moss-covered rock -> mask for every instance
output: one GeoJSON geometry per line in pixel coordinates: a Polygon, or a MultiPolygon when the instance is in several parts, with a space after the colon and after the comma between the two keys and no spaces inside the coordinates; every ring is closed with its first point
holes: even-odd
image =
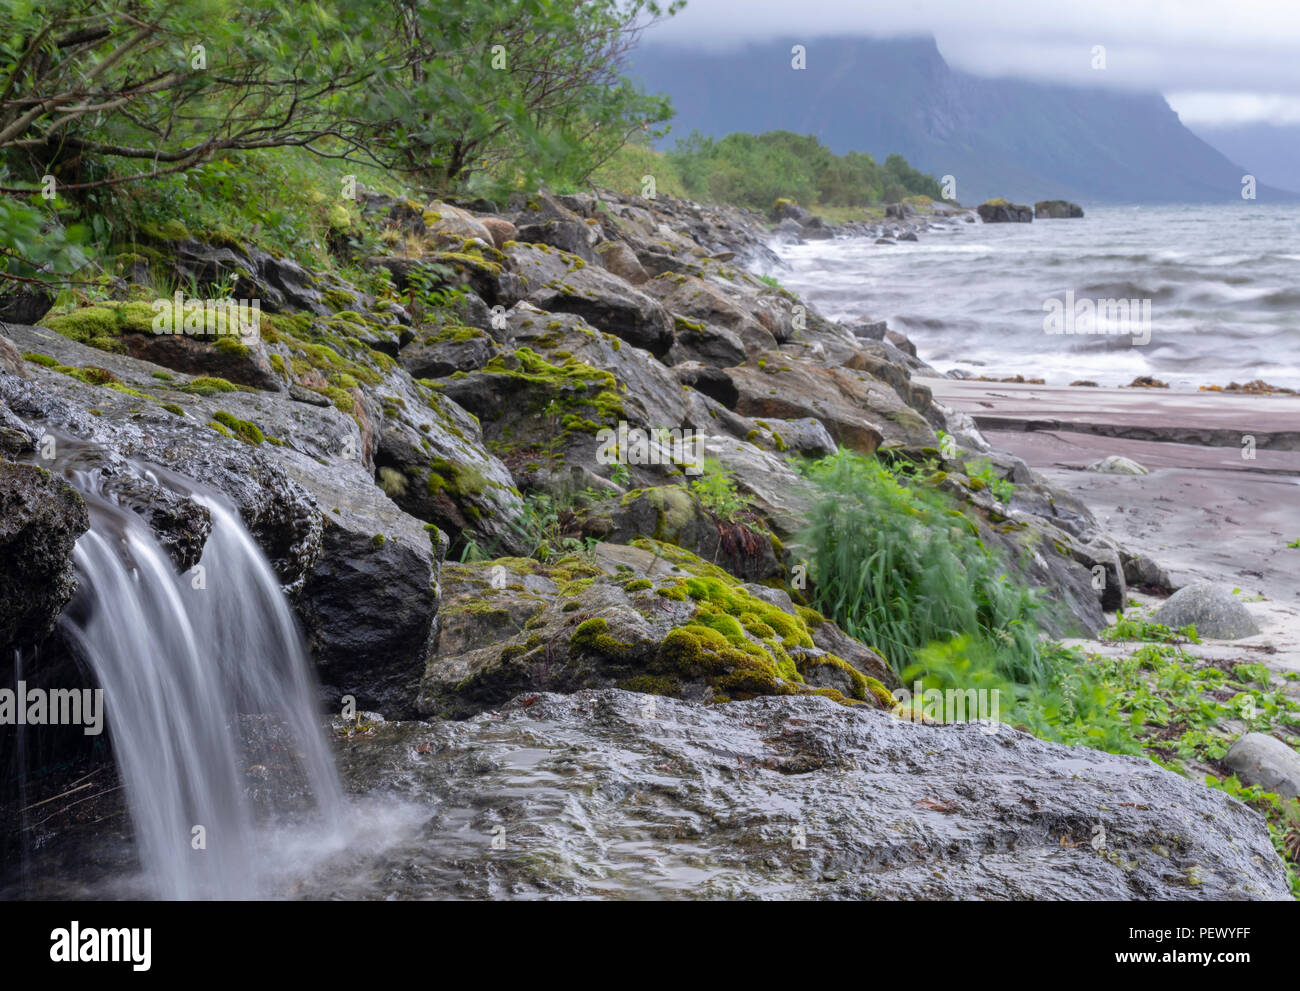
{"type": "MultiPolygon", "coordinates": [[[[709,703],[757,696],[818,693],[845,704],[893,708],[892,695],[875,676],[881,669],[861,670],[850,661],[818,646],[814,631],[786,596],[762,586],[748,585],[683,549],[645,540],[642,549],[604,545],[596,557],[573,555],[548,564],[517,558],[443,567],[442,634],[436,657],[427,667],[419,701],[423,713],[460,718],[496,705],[525,690],[569,691],[612,685],[709,703]]],[[[859,643],[854,656],[874,655],[859,643]]]]}
{"type": "Polygon", "coordinates": [[[582,510],[580,526],[587,535],[616,543],[630,543],[638,538],[647,537],[683,548],[747,581],[760,581],[784,574],[783,562],[776,556],[772,539],[761,527],[742,522],[719,521],[709,513],[692,490],[684,485],[663,485],[628,491],[625,495],[597,503],[582,510]]]}

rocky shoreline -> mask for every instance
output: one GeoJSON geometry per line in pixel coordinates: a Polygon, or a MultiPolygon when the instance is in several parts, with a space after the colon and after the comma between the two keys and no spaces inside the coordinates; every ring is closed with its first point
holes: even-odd
{"type": "MultiPolygon", "coordinates": [[[[140,465],[156,466],[226,493],[274,568],[303,628],[331,712],[349,695],[372,715],[336,732],[345,776],[361,807],[396,791],[426,805],[425,835],[440,838],[399,896],[1078,898],[1288,898],[1286,874],[1257,812],[1147,761],[1047,743],[1009,727],[923,725],[894,718],[897,675],[883,657],[792,596],[812,491],[785,458],[849,451],[937,463],[936,486],[959,501],[986,546],[1002,549],[1017,580],[1047,593],[1046,633],[1096,637],[1135,586],[1168,594],[1176,586],[1137,533],[1106,530],[1080,495],[1032,458],[997,451],[907,341],[879,324],[838,325],[757,272],[778,264],[768,238],[819,237],[829,226],[788,206],[775,227],[747,210],[604,194],[533,195],[508,204],[419,204],[368,194],[364,209],[390,250],[363,260],[393,291],[375,292],[250,249],[159,237],[147,250],[202,286],[225,284],[264,307],[259,338],[241,342],[153,334],[146,300],[105,301],[31,325],[0,326],[0,470],[6,586],[26,593],[2,598],[0,683],[11,683],[15,650],[52,683],[80,676],[56,621],[73,595],[72,542],[88,525],[66,472],[97,472],[107,492],[144,514],[180,571],[197,562],[212,521],[140,465]],[[746,499],[747,517],[720,520],[656,430],[689,430],[746,499]],[[623,425],[646,432],[646,457],[608,463],[596,435],[623,425]],[[479,848],[504,823],[517,844],[495,859],[479,848]],[[981,480],[975,461],[1012,488],[1008,496],[981,480]],[[1093,827],[1101,820],[1112,842],[1099,854],[1093,827]],[[536,526],[539,496],[551,514],[536,526]]],[[[73,850],[96,824],[94,803],[23,836],[28,846],[73,850]]],[[[967,212],[926,219],[901,208],[881,224],[843,228],[856,235],[909,240],[932,223],[974,222],[967,212]]],[[[27,803],[56,796],[67,775],[50,775],[27,803]]],[[[92,757],[62,752],[71,769],[92,757]]]]}

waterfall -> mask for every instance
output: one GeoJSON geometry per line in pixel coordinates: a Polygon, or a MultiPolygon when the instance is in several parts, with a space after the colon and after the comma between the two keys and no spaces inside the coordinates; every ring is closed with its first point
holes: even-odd
{"type": "Polygon", "coordinates": [[[336,833],[342,821],[343,795],[316,712],[315,681],[295,622],[273,570],[224,496],[142,468],[156,482],[178,487],[210,512],[212,527],[197,568],[181,574],[146,523],[107,493],[97,472],[71,472],[68,479],[84,495],[92,524],[73,549],[80,590],[62,622],[103,690],[108,726],[147,882],[157,897],[170,899],[249,898],[265,895],[275,841],[265,832],[293,817],[294,826],[336,833]]]}

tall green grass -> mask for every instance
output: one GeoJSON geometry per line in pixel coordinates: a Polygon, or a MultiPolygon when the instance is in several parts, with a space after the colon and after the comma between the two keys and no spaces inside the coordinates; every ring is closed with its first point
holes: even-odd
{"type": "Polygon", "coordinates": [[[876,460],[843,451],[806,468],[820,494],[801,542],[808,549],[814,604],[853,637],[876,648],[901,675],[929,655],[935,660],[934,645],[957,645],[971,667],[1012,683],[1041,686],[1051,678],[1050,666],[1040,651],[1035,616],[1039,607],[1032,592],[1009,579],[1001,557],[981,543],[976,526],[944,493],[922,486],[906,486],[876,460]]]}

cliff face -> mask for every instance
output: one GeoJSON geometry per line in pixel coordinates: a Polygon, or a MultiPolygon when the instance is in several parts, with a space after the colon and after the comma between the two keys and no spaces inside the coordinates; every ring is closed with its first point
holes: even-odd
{"type": "MultiPolygon", "coordinates": [[[[1083,202],[1240,202],[1241,177],[1250,163],[1236,164],[1187,129],[1160,95],[1055,86],[1011,79],[985,79],[950,69],[932,39],[805,38],[768,42],[725,53],[645,44],[633,54],[631,73],[650,90],[671,95],[678,113],[668,143],[697,129],[710,136],[781,129],[816,135],[837,153],[866,150],[880,160],[898,152],[920,171],[957,178],[957,199],[970,204],[1000,195],[1024,202],[1060,197],[1083,202]],[[807,69],[791,70],[791,48],[797,41],[807,47],[807,69]]],[[[1296,201],[1297,194],[1261,187],[1257,198],[1266,201],[1296,201]]]]}

